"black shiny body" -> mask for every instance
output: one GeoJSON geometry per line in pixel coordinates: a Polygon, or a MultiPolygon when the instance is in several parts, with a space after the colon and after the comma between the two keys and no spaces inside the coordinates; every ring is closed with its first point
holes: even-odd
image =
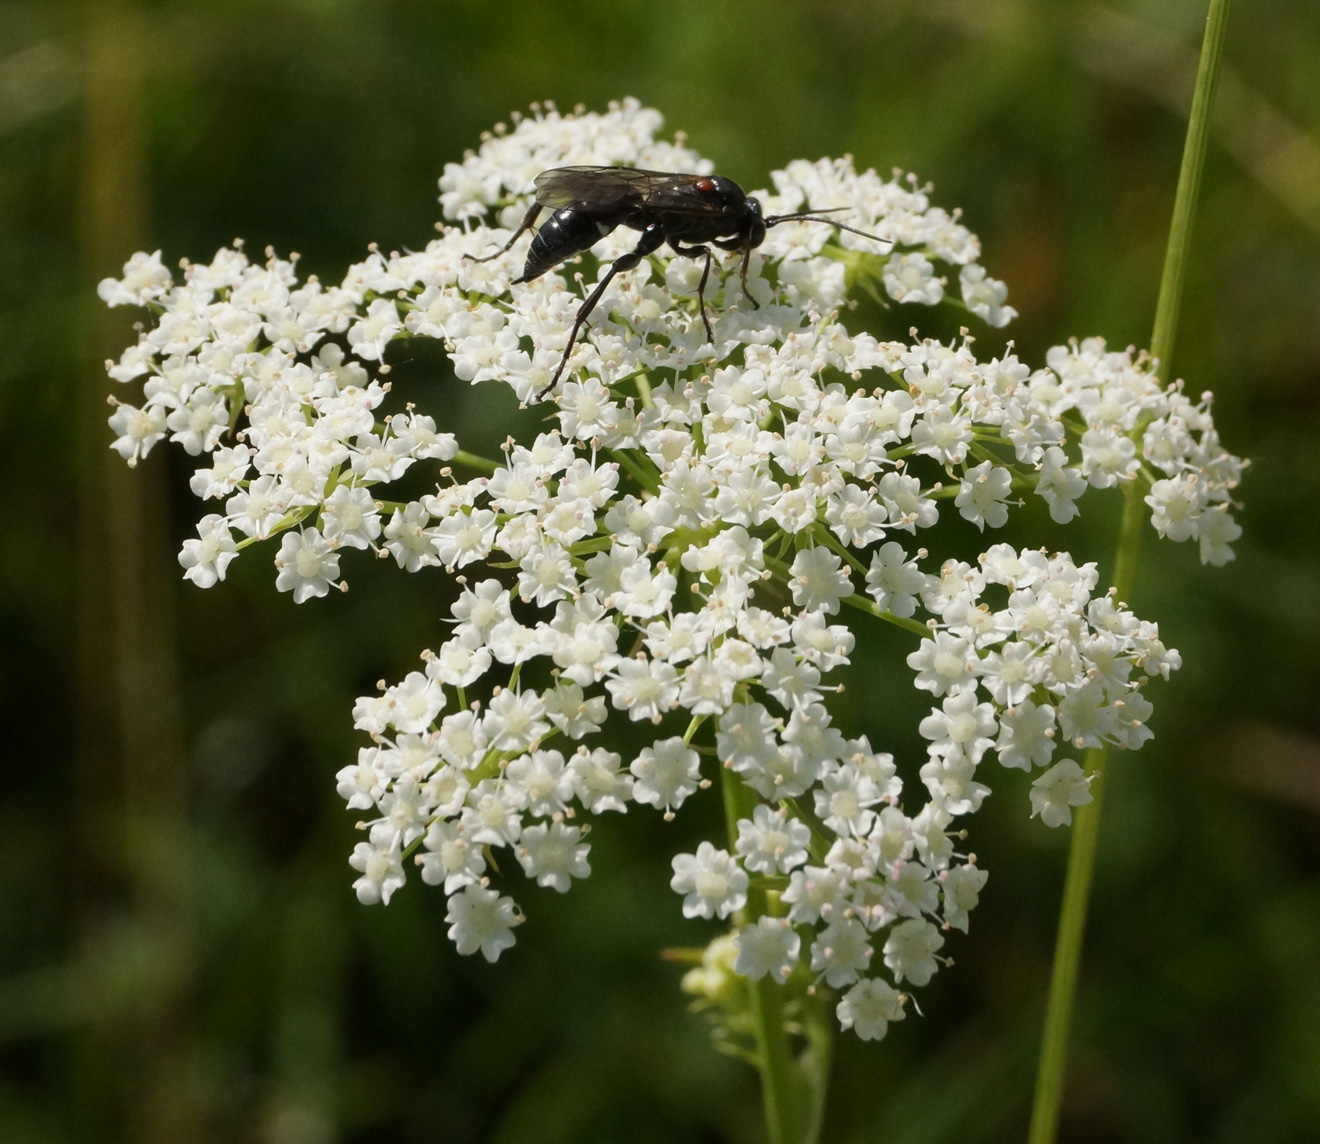
{"type": "Polygon", "coordinates": [[[536,198],[508,243],[498,251],[477,261],[486,261],[508,251],[521,234],[535,226],[544,208],[553,212],[532,238],[522,275],[514,283],[531,282],[565,260],[583,252],[622,225],[642,233],[635,248],[617,259],[579,310],[561,361],[549,385],[538,396],[554,388],[567,364],[580,329],[615,275],[633,268],[666,242],[677,254],[706,259],[698,290],[700,311],[708,341],[714,340],[703,299],[712,259],[712,247],[742,254],[741,277],[744,289],[751,251],[764,242],[768,227],[790,220],[819,221],[848,230],[854,229],[808,213],[765,218],[760,201],[746,195],[734,181],[721,176],[656,172],[624,167],[564,167],[543,172],[535,178],[536,198]]]}
{"type": "Polygon", "coordinates": [[[555,211],[531,239],[523,275],[519,281],[529,281],[540,276],[568,257],[586,250],[615,229],[621,223],[608,218],[603,219],[587,210],[567,207],[555,211]]]}
{"type": "Polygon", "coordinates": [[[682,249],[711,242],[727,250],[751,250],[764,240],[765,230],[759,201],[748,197],[735,182],[720,176],[673,175],[626,168],[561,168],[543,173],[537,180],[538,197],[519,231],[532,227],[544,206],[558,207],[533,237],[520,283],[534,280],[561,262],[588,249],[621,225],[643,233],[636,259],[627,269],[666,242],[679,254],[705,254],[709,251],[682,249]]]}

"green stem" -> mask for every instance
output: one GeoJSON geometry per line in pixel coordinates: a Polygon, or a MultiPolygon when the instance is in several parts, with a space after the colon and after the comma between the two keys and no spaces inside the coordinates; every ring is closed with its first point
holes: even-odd
{"type": "Polygon", "coordinates": [[[815,1144],[819,1141],[825,1113],[825,1105],[835,1032],[837,1025],[833,1004],[824,1000],[820,994],[807,996],[803,1003],[802,1024],[807,1046],[799,1058],[799,1067],[806,1076],[811,1096],[807,1112],[808,1122],[803,1133],[804,1144],[815,1144]]]}
{"type": "Polygon", "coordinates": [[[659,490],[659,474],[652,468],[641,463],[627,451],[620,449],[610,451],[611,458],[632,475],[639,485],[645,490],[655,493],[659,490]]]}
{"type": "Polygon", "coordinates": [[[925,638],[931,634],[931,629],[920,621],[910,618],[897,617],[891,612],[881,609],[874,601],[859,593],[840,598],[841,604],[848,606],[925,638]]]}
{"type": "MultiPolygon", "coordinates": [[[[1087,753],[1085,766],[1092,779],[1093,801],[1077,810],[1072,836],[1029,1135],[1029,1144],[1055,1144],[1066,1069],[1066,1057],[1096,852],[1109,749],[1105,747],[1087,753]]],[[[1168,381],[1192,230],[1206,152],[1213,99],[1225,37],[1230,0],[1211,0],[1163,271],[1151,347],[1164,379],[1168,381]]],[[[1115,563],[1114,584],[1120,602],[1131,598],[1144,519],[1143,483],[1135,479],[1127,485],[1115,563]]]]}
{"type": "MultiPolygon", "coordinates": [[[[757,1043],[756,1063],[760,1073],[770,1144],[800,1144],[802,1118],[795,1098],[799,1087],[795,1082],[793,1058],[784,1021],[782,989],[768,973],[757,981],[748,983],[748,997],[757,1043]]],[[[721,782],[730,847],[736,846],[738,818],[750,815],[754,802],[748,790],[731,769],[721,766],[721,782]]],[[[758,918],[766,914],[768,905],[764,889],[753,885],[748,891],[748,900],[742,921],[754,924],[758,918]]]]}
{"type": "Polygon", "coordinates": [[[782,988],[767,974],[758,980],[748,983],[751,1010],[758,1045],[757,1062],[761,1073],[764,1102],[771,1144],[797,1144],[800,1138],[797,1113],[793,1100],[793,1061],[784,1024],[782,988]]]}
{"type": "Polygon", "coordinates": [[[1157,305],[1151,352],[1158,360],[1161,374],[1167,383],[1171,376],[1170,368],[1181,304],[1186,267],[1208,143],[1213,104],[1228,21],[1230,0],[1211,0],[1196,82],[1157,305]]]}
{"type": "Polygon", "coordinates": [[[493,473],[501,467],[501,463],[489,459],[460,449],[452,459],[453,463],[476,469],[480,471],[493,473]]]}
{"type": "Polygon", "coordinates": [[[1124,603],[1130,601],[1135,583],[1136,563],[1144,530],[1145,518],[1143,494],[1147,486],[1141,479],[1134,479],[1124,486],[1125,503],[1120,523],[1119,539],[1116,552],[1113,583],[1118,601],[1124,603]]]}
{"type": "MultiPolygon", "coordinates": [[[[864,595],[855,592],[848,596],[841,597],[842,604],[864,612],[872,617],[894,625],[924,637],[930,634],[928,626],[914,619],[897,617],[890,612],[882,609],[873,601],[864,595]]],[[[792,578],[788,565],[781,560],[768,556],[765,561],[766,567],[787,584],[792,578]]]]}

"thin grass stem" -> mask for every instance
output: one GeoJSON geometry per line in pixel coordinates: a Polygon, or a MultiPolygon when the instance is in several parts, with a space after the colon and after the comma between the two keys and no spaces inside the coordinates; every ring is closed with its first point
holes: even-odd
{"type": "MultiPolygon", "coordinates": [[[[1104,747],[1087,752],[1086,769],[1092,777],[1093,801],[1077,810],[1072,836],[1028,1140],[1030,1144],[1055,1144],[1066,1073],[1068,1040],[1076,997],[1080,962],[1094,868],[1109,750],[1104,747]]],[[[1208,140],[1211,115],[1231,0],[1211,0],[1203,43],[1158,299],[1151,349],[1164,379],[1168,383],[1188,257],[1208,140]]],[[[1136,565],[1145,516],[1142,481],[1135,479],[1127,485],[1115,563],[1114,583],[1119,600],[1129,601],[1135,581],[1136,565]]]]}

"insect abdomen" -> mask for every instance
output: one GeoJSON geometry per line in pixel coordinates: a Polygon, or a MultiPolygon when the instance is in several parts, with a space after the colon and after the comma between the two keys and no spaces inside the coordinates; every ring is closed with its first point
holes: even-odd
{"type": "Polygon", "coordinates": [[[530,244],[523,275],[520,281],[527,282],[535,279],[566,259],[586,250],[614,229],[616,224],[606,222],[586,211],[570,207],[556,210],[535,235],[530,244]]]}

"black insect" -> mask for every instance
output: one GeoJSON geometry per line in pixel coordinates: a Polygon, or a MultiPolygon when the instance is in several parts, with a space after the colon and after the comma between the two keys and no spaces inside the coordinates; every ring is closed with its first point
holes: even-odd
{"type": "Polygon", "coordinates": [[[666,242],[678,255],[706,258],[698,289],[699,306],[708,341],[714,340],[704,303],[704,290],[711,270],[712,246],[742,254],[741,277],[744,293],[751,251],[763,243],[768,229],[788,221],[817,221],[879,241],[887,241],[827,218],[808,212],[766,217],[758,199],[749,196],[732,180],[720,176],[657,172],[617,166],[576,166],[546,170],[535,178],[536,198],[510,240],[500,250],[474,261],[488,261],[508,251],[523,233],[533,227],[545,207],[554,211],[532,238],[522,276],[515,283],[531,282],[565,260],[586,250],[621,225],[642,232],[635,249],[618,258],[577,312],[565,351],[551,381],[536,397],[541,398],[559,382],[581,328],[616,274],[632,269],[666,242]]]}

